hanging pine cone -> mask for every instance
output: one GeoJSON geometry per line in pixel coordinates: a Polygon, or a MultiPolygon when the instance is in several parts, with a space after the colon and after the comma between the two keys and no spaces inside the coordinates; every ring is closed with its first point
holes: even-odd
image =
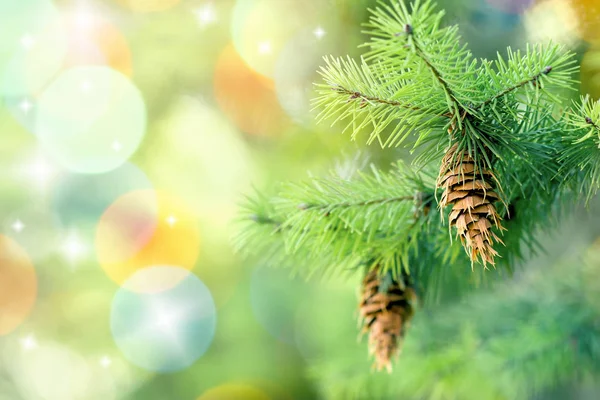
{"type": "Polygon", "coordinates": [[[500,231],[504,230],[501,224],[501,219],[494,204],[500,198],[494,190],[495,177],[490,170],[480,168],[465,150],[459,155],[456,144],[448,150],[443,158],[437,185],[444,190],[440,203],[440,207],[453,206],[449,219],[450,226],[456,226],[458,235],[461,239],[462,243],[473,262],[481,258],[485,268],[487,263],[494,265],[494,257],[498,255],[497,251],[493,248],[495,242],[503,243],[492,230],[493,225],[500,231]]]}
{"type": "Polygon", "coordinates": [[[392,359],[398,355],[403,337],[414,312],[413,307],[417,298],[414,289],[409,285],[393,279],[389,275],[384,278],[378,276],[377,270],[373,270],[368,273],[363,281],[361,298],[359,306],[361,318],[363,323],[363,333],[369,333],[369,354],[374,355],[375,361],[374,366],[379,370],[386,368],[391,373],[392,359]]]}

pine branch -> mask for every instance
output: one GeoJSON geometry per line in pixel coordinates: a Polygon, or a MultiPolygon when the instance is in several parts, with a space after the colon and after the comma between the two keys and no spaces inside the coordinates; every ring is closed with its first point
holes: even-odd
{"type": "Polygon", "coordinates": [[[278,228],[281,226],[282,222],[265,215],[255,214],[251,214],[248,219],[258,224],[263,225],[272,225],[278,228]]]}
{"type": "Polygon", "coordinates": [[[598,130],[600,134],[600,129],[597,123],[592,120],[592,118],[588,116],[585,117],[585,122],[589,125],[593,127],[597,132],[598,130]]]}
{"type": "Polygon", "coordinates": [[[351,90],[340,86],[336,86],[331,89],[339,93],[344,94],[350,96],[348,100],[361,99],[361,106],[363,107],[367,105],[367,103],[374,103],[383,104],[391,106],[405,108],[410,110],[423,112],[423,110],[417,107],[410,104],[405,104],[401,102],[367,95],[355,90],[351,90]]]}
{"type": "Polygon", "coordinates": [[[413,28],[409,23],[405,27],[405,31],[407,35],[413,38],[412,43],[414,49],[416,53],[430,70],[436,80],[443,89],[446,95],[450,99],[449,110],[450,113],[456,112],[458,115],[458,108],[460,103],[449,83],[443,78],[441,73],[437,67],[429,60],[422,48],[418,43],[418,39],[414,37],[414,32],[413,28]]]}
{"type": "Polygon", "coordinates": [[[597,121],[600,121],[600,102],[594,102],[588,97],[583,97],[579,103],[573,105],[572,110],[567,113],[566,120],[567,127],[564,132],[560,157],[561,167],[558,176],[564,183],[565,188],[585,193],[588,201],[595,195],[600,187],[600,130],[597,121]]]}
{"type": "Polygon", "coordinates": [[[479,75],[488,77],[487,81],[481,83],[481,93],[495,93],[491,97],[479,100],[475,109],[495,104],[497,100],[502,99],[522,88],[532,89],[533,96],[527,93],[525,97],[511,98],[508,103],[515,102],[514,107],[519,103],[532,104],[538,103],[539,107],[547,107],[551,105],[561,105],[565,100],[564,96],[559,95],[561,90],[572,90],[574,82],[573,75],[577,70],[573,53],[567,51],[564,47],[555,44],[527,46],[524,52],[514,51],[508,47],[506,60],[499,54],[493,63],[483,60],[480,68],[479,75]]]}
{"type": "Polygon", "coordinates": [[[375,259],[387,268],[394,268],[400,258],[405,257],[406,250],[414,244],[411,238],[427,224],[427,220],[418,218],[417,210],[423,207],[430,207],[434,197],[431,185],[432,177],[427,178],[427,173],[415,174],[405,165],[400,163],[390,172],[384,173],[374,169],[368,174],[359,175],[357,179],[346,181],[335,176],[325,179],[313,179],[309,182],[284,186],[276,198],[252,198],[247,201],[245,214],[242,218],[243,227],[237,241],[239,247],[252,252],[263,251],[261,240],[267,242],[278,241],[282,243],[286,251],[277,258],[298,255],[302,258],[310,259],[327,257],[335,268],[348,259],[354,260],[358,257],[375,259]]]}
{"type": "Polygon", "coordinates": [[[460,44],[457,26],[440,27],[443,12],[436,12],[432,1],[414,1],[409,10],[402,2],[396,2],[389,6],[383,2],[373,11],[367,27],[371,29],[366,32],[373,38],[367,45],[371,50],[365,56],[367,61],[375,61],[392,71],[401,69],[406,70],[405,75],[409,78],[423,77],[423,65],[430,71],[430,77],[426,85],[434,83],[437,88],[441,87],[442,91],[437,90],[436,99],[444,103],[446,108],[459,124],[460,110],[465,108],[473,94],[468,82],[475,82],[476,63],[466,46],[460,44]]]}
{"type": "Polygon", "coordinates": [[[543,75],[548,75],[552,70],[552,66],[546,66],[542,71],[536,74],[530,78],[522,81],[512,86],[507,87],[498,93],[474,107],[475,108],[480,108],[485,106],[499,99],[512,92],[529,84],[535,85],[541,77],[543,75]]]}
{"type": "Polygon", "coordinates": [[[414,201],[418,193],[414,195],[410,196],[402,196],[382,198],[373,199],[357,202],[351,203],[347,202],[343,203],[323,204],[307,204],[303,203],[297,206],[299,209],[304,210],[317,209],[321,209],[332,210],[340,208],[359,207],[367,207],[373,205],[381,204],[398,202],[403,201],[414,201]]]}
{"type": "Polygon", "coordinates": [[[444,102],[433,95],[434,89],[421,78],[409,79],[402,70],[391,71],[381,66],[369,64],[362,60],[360,64],[351,59],[325,58],[326,65],[320,71],[325,84],[317,84],[318,96],[313,103],[316,108],[320,109],[318,120],[331,120],[333,125],[340,121],[345,123],[342,133],[352,130],[351,140],[355,140],[363,132],[368,134],[367,144],[377,140],[382,147],[394,146],[403,143],[413,130],[418,130],[421,136],[427,136],[429,132],[441,130],[447,121],[444,102]]]}

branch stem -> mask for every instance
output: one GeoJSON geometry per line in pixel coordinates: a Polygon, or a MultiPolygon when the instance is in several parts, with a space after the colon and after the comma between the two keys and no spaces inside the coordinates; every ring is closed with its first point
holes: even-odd
{"type": "Polygon", "coordinates": [[[530,78],[516,84],[516,85],[506,88],[498,93],[492,97],[479,104],[476,108],[483,107],[513,91],[518,89],[530,83],[536,83],[542,75],[546,75],[550,73],[552,69],[552,66],[547,66],[542,71],[530,78]]]}
{"type": "Polygon", "coordinates": [[[329,209],[344,208],[357,207],[368,206],[377,204],[381,204],[404,201],[413,200],[416,198],[413,196],[401,196],[397,197],[375,199],[366,201],[351,203],[350,202],[344,203],[322,204],[306,204],[304,203],[299,205],[298,208],[302,210],[315,209],[329,209]]]}
{"type": "Polygon", "coordinates": [[[258,224],[269,225],[273,225],[277,227],[281,226],[282,222],[274,219],[266,215],[253,214],[248,218],[258,224]]]}
{"type": "Polygon", "coordinates": [[[350,95],[351,99],[355,99],[359,98],[364,101],[366,101],[398,107],[409,109],[415,111],[423,111],[421,108],[408,104],[397,101],[386,99],[381,98],[374,96],[370,96],[355,90],[351,90],[339,85],[335,85],[332,89],[342,94],[350,95]]]}
{"type": "MultiPolygon", "coordinates": [[[[318,210],[329,209],[329,210],[342,208],[359,207],[366,207],[377,204],[383,204],[404,201],[415,200],[415,196],[400,196],[396,197],[392,197],[376,199],[366,201],[351,203],[350,202],[344,203],[322,204],[310,204],[302,203],[297,206],[301,210],[317,209],[318,210]]],[[[278,227],[282,225],[282,221],[278,221],[268,216],[264,215],[254,214],[248,219],[250,219],[258,224],[271,225],[278,227]]]]}
{"type": "Polygon", "coordinates": [[[590,117],[586,116],[585,119],[586,123],[590,125],[597,130],[599,130],[600,132],[600,128],[590,117]]]}
{"type": "MultiPolygon", "coordinates": [[[[407,24],[405,28],[405,33],[413,38],[413,46],[416,53],[431,71],[435,79],[439,82],[447,96],[449,97],[454,104],[454,106],[459,106],[460,104],[454,92],[451,88],[449,83],[443,78],[441,73],[434,64],[430,61],[421,48],[417,40],[414,35],[414,30],[413,32],[412,26],[407,24]]],[[[453,109],[449,111],[452,113],[453,109]]]]}

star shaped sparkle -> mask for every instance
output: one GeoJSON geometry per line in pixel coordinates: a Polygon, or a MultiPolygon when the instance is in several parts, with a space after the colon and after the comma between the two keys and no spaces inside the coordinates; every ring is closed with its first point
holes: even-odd
{"type": "Polygon", "coordinates": [[[320,40],[321,39],[325,36],[327,32],[320,26],[318,26],[313,32],[316,38],[320,40]]]}

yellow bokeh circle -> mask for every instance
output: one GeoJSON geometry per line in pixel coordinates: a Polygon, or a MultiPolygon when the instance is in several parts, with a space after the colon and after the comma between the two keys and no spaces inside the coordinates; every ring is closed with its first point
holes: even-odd
{"type": "Polygon", "coordinates": [[[278,56],[288,40],[298,31],[312,25],[317,25],[323,14],[327,12],[327,2],[300,2],[293,0],[280,0],[276,1],[264,0],[237,0],[232,13],[231,30],[232,39],[236,50],[251,69],[267,77],[273,77],[278,56]]]}
{"type": "MultiPolygon", "coordinates": [[[[97,227],[95,244],[98,261],[108,276],[117,283],[121,284],[139,270],[154,265],[177,265],[190,271],[194,266],[199,253],[200,235],[196,214],[182,200],[169,194],[150,190],[140,190],[127,193],[120,197],[108,207],[102,216],[97,227]]],[[[171,286],[172,282],[167,281],[163,290],[171,286]]]]}
{"type": "Polygon", "coordinates": [[[595,42],[600,40],[600,2],[597,0],[564,0],[571,8],[577,17],[578,24],[578,33],[582,39],[588,42],[595,42]]]}

